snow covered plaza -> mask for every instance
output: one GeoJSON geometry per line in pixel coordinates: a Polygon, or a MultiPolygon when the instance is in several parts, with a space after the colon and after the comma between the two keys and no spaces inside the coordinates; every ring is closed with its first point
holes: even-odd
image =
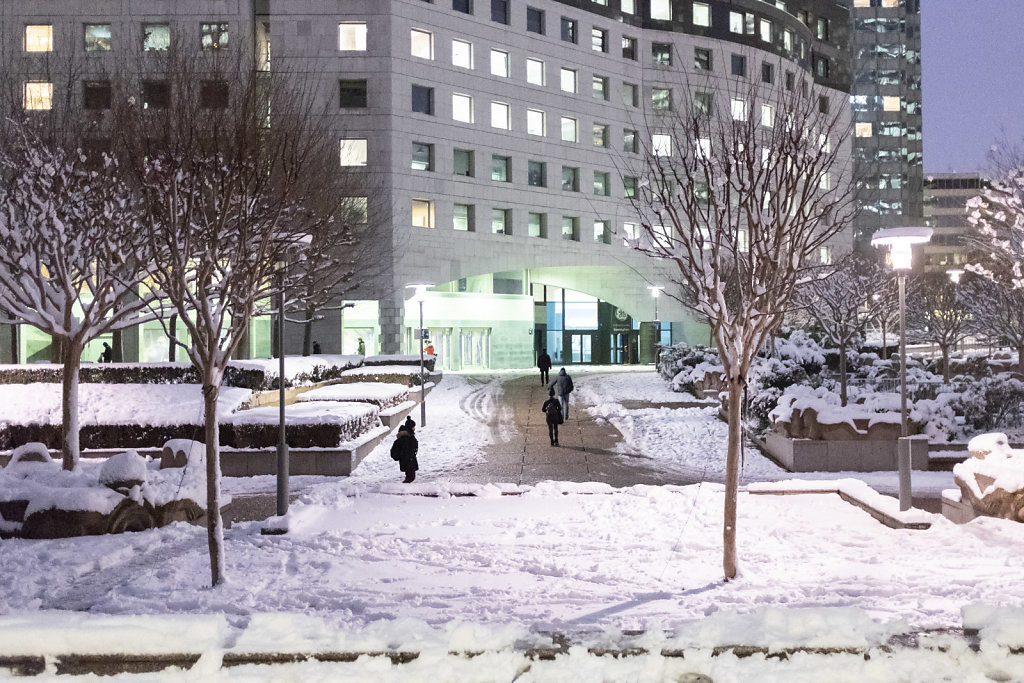
{"type": "MultiPolygon", "coordinates": [[[[721,485],[725,427],[708,407],[673,407],[683,399],[651,371],[596,368],[574,370],[577,387],[559,449],[548,447],[539,408],[542,391],[535,374],[508,372],[487,376],[449,374],[428,398],[428,427],[419,430],[421,472],[416,484],[405,486],[384,442],[347,478],[295,477],[288,535],[264,536],[261,521],[235,521],[226,531],[227,583],[211,590],[204,529],[182,523],[139,533],[45,541],[0,540],[0,656],[7,665],[20,655],[52,655],[47,676],[56,675],[56,656],[76,653],[81,670],[95,670],[104,654],[122,653],[190,668],[149,674],[149,680],[818,680],[843,681],[1022,680],[1022,612],[1023,588],[1014,579],[1024,530],[1018,523],[984,518],[959,527],[934,514],[914,512],[932,524],[928,530],[893,530],[834,494],[740,495],[738,578],[725,584],[721,577],[721,485]],[[303,662],[266,664],[277,655],[321,653],[303,662]],[[980,630],[965,639],[963,628],[980,630]]],[[[832,474],[775,485],[791,476],[748,447],[743,472],[742,488],[824,488],[832,474]]],[[[224,486],[234,499],[226,511],[257,507],[274,493],[273,477],[225,478],[224,486]]],[[[915,473],[915,495],[931,497],[953,486],[950,472],[915,473]]],[[[840,474],[852,491],[864,482],[883,494],[894,492],[896,473],[840,474]]]]}

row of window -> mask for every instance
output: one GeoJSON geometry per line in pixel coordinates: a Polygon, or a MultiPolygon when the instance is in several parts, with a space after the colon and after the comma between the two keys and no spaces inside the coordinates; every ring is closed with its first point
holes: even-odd
{"type": "MultiPolygon", "coordinates": [[[[82,104],[84,109],[94,111],[111,109],[113,90],[110,80],[84,80],[82,84],[82,104]]],[[[25,110],[44,111],[53,109],[54,95],[53,83],[49,81],[25,81],[23,85],[23,106],[25,110]]],[[[201,107],[208,109],[224,109],[229,106],[230,94],[228,81],[217,79],[208,79],[199,81],[199,102],[201,107]]],[[[169,82],[161,80],[144,80],[141,84],[141,101],[143,109],[166,109],[170,106],[171,88],[169,82]]]]}
{"type": "MultiPolygon", "coordinates": [[[[561,215],[558,223],[549,226],[548,214],[541,212],[527,212],[525,236],[546,239],[560,238],[569,241],[590,241],[603,244],[611,244],[614,233],[610,221],[605,219],[594,219],[590,225],[591,231],[589,235],[584,234],[582,218],[578,216],[561,215]]],[[[511,235],[520,233],[514,224],[512,208],[493,207],[488,211],[478,212],[476,205],[463,203],[452,203],[451,228],[456,231],[469,232],[485,231],[494,234],[511,235]]],[[[432,229],[437,227],[435,221],[435,201],[428,198],[413,198],[411,204],[411,226],[432,229]]],[[[624,245],[635,244],[640,232],[638,223],[625,222],[621,232],[624,245]]]]}
{"type": "MultiPolygon", "coordinates": [[[[108,23],[87,23],[82,25],[85,52],[108,52],[114,49],[115,43],[112,25],[108,23]]],[[[171,28],[169,23],[163,22],[141,23],[140,44],[143,51],[162,51],[170,49],[171,41],[171,28]]],[[[54,50],[53,24],[34,24],[25,26],[23,48],[25,52],[50,52],[54,50]]],[[[229,23],[213,21],[199,23],[199,35],[201,47],[206,50],[225,49],[229,44],[229,23]]]]}

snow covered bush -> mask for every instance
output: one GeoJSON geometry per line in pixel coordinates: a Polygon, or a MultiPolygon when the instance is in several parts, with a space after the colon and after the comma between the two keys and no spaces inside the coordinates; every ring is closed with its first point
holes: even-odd
{"type": "Polygon", "coordinates": [[[701,388],[697,384],[704,381],[708,373],[716,373],[721,374],[724,370],[718,358],[717,350],[706,346],[691,346],[685,343],[678,343],[664,348],[658,357],[656,368],[662,378],[669,382],[671,389],[677,392],[695,394],[700,393],[701,388]]]}
{"type": "Polygon", "coordinates": [[[963,390],[953,402],[955,409],[964,416],[965,428],[973,432],[1024,426],[1024,382],[1008,373],[1002,373],[966,384],[963,390]]]}

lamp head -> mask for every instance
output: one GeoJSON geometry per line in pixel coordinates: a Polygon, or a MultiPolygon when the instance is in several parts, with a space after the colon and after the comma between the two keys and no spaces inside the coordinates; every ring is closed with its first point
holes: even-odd
{"type": "Polygon", "coordinates": [[[661,292],[664,288],[663,286],[649,286],[647,287],[651,292],[652,297],[657,298],[659,297],[661,292]]]}
{"type": "Polygon", "coordinates": [[[871,241],[872,246],[887,246],[890,251],[890,258],[893,268],[898,271],[910,270],[912,265],[912,245],[927,243],[932,235],[934,229],[927,227],[898,227],[882,229],[875,232],[871,241]]]}
{"type": "Polygon", "coordinates": [[[406,285],[407,288],[412,288],[414,291],[412,300],[418,302],[423,302],[426,297],[426,290],[433,287],[434,283],[424,283],[411,283],[406,285]]]}
{"type": "Polygon", "coordinates": [[[965,271],[962,269],[950,269],[945,272],[949,277],[952,283],[959,284],[962,276],[965,271]]]}

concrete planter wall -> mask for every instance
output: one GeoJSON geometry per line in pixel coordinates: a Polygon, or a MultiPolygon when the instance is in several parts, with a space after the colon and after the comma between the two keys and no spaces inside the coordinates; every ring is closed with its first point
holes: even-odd
{"type": "MultiPolygon", "coordinates": [[[[792,472],[825,471],[829,472],[844,471],[895,471],[897,467],[897,441],[893,439],[837,439],[831,440],[788,437],[773,431],[768,433],[765,443],[768,451],[779,463],[792,472]]],[[[911,463],[913,469],[928,470],[928,439],[923,435],[911,439],[911,463]]]]}

